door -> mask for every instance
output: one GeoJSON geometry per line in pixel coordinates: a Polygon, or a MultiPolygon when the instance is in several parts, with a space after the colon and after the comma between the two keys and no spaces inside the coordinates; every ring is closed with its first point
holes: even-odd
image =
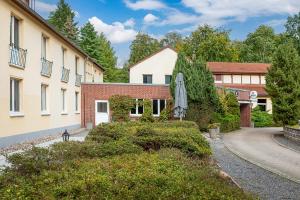
{"type": "Polygon", "coordinates": [[[98,100],[96,101],[95,102],[95,125],[97,125],[101,123],[108,123],[109,121],[109,104],[107,100],[98,100]]]}

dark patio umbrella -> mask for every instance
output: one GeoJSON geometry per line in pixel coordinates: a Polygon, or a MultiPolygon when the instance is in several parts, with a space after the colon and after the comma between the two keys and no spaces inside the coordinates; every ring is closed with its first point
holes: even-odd
{"type": "Polygon", "coordinates": [[[176,78],[175,98],[175,104],[174,108],[175,116],[180,118],[181,121],[184,116],[185,116],[187,108],[188,108],[187,100],[187,96],[185,87],[183,75],[182,73],[178,73],[177,77],[176,78]]]}

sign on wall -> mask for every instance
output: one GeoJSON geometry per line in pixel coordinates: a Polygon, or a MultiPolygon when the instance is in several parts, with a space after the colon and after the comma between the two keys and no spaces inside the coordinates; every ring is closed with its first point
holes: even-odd
{"type": "Polygon", "coordinates": [[[250,94],[250,101],[253,102],[257,102],[257,95],[258,97],[257,91],[251,91],[250,94]]]}

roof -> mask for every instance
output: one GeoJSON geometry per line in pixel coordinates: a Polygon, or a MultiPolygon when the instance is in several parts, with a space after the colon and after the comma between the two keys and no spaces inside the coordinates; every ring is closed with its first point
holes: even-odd
{"type": "Polygon", "coordinates": [[[84,55],[98,67],[103,71],[105,71],[103,67],[99,64],[97,63],[95,59],[92,58],[87,54],[80,48],[70,40],[59,32],[55,27],[50,24],[42,17],[36,12],[27,5],[26,4],[26,3],[20,0],[14,0],[10,2],[13,2],[18,6],[25,11],[30,15],[40,22],[40,23],[44,25],[48,28],[55,34],[66,42],[71,46],[84,55]]]}
{"type": "Polygon", "coordinates": [[[210,71],[215,74],[219,73],[222,74],[266,74],[268,70],[268,69],[271,65],[272,64],[264,63],[244,63],[224,62],[207,62],[207,66],[210,71]]]}
{"type": "Polygon", "coordinates": [[[128,69],[132,68],[148,59],[158,54],[166,49],[170,49],[177,53],[177,52],[174,48],[170,46],[165,46],[167,47],[164,47],[159,50],[148,56],[136,63],[128,67],[130,68],[128,69]]]}
{"type": "Polygon", "coordinates": [[[216,83],[216,86],[228,88],[234,88],[246,90],[255,91],[257,92],[259,97],[267,97],[268,95],[265,89],[265,85],[257,84],[258,85],[252,84],[228,84],[216,83]]]}

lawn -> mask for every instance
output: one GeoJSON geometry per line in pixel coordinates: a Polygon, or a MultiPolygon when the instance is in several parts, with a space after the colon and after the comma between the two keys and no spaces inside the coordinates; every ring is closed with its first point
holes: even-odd
{"type": "Polygon", "coordinates": [[[59,143],[47,149],[34,148],[30,151],[19,154],[15,154],[9,158],[12,166],[4,170],[0,178],[0,189],[1,199],[253,199],[253,196],[244,192],[229,181],[221,177],[217,168],[212,163],[210,158],[211,152],[209,145],[198,130],[198,126],[191,122],[174,122],[146,124],[137,122],[130,122],[126,123],[116,123],[100,126],[92,130],[84,142],[71,142],[59,143]]]}

